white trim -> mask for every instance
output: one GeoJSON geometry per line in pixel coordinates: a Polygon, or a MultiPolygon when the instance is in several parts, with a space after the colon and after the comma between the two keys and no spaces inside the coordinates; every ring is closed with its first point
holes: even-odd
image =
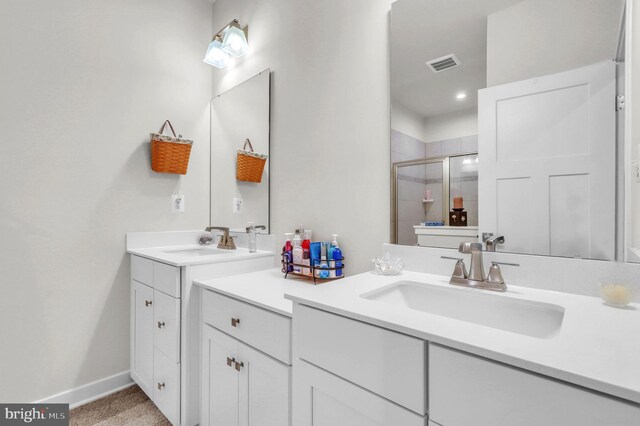
{"type": "Polygon", "coordinates": [[[625,119],[624,128],[624,173],[625,177],[624,192],[624,245],[625,249],[623,262],[632,262],[636,261],[629,256],[633,244],[632,209],[632,198],[631,189],[633,185],[632,167],[629,167],[633,157],[633,146],[632,131],[633,127],[632,104],[632,65],[633,59],[632,55],[633,37],[632,25],[633,9],[633,0],[627,0],[625,6],[625,104],[624,115],[625,119]]]}
{"type": "Polygon", "coordinates": [[[102,398],[119,391],[130,387],[135,384],[131,378],[129,371],[125,371],[63,392],[41,399],[34,403],[69,403],[71,409],[75,408],[102,398]]]}

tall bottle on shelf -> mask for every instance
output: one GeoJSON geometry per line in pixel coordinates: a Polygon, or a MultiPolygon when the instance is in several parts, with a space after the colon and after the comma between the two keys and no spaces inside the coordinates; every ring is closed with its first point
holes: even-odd
{"type": "Polygon", "coordinates": [[[301,235],[297,233],[294,235],[292,252],[293,258],[293,273],[302,273],[302,269],[301,265],[303,260],[303,250],[301,244],[301,235]]]}
{"type": "Polygon", "coordinates": [[[333,267],[338,268],[334,271],[331,271],[334,273],[333,277],[340,277],[343,275],[342,266],[342,260],[343,256],[337,240],[338,234],[332,234],[333,240],[331,244],[331,250],[330,248],[331,255],[330,259],[334,260],[333,261],[333,267]]]}
{"type": "MultiPolygon", "coordinates": [[[[304,230],[304,238],[301,245],[302,249],[302,264],[306,266],[310,266],[310,247],[312,235],[312,230],[304,230]]],[[[302,268],[302,274],[311,276],[311,268],[307,267],[302,268]]]]}
{"type": "Polygon", "coordinates": [[[283,262],[284,260],[282,271],[283,273],[292,272],[293,270],[293,265],[291,264],[293,261],[293,248],[291,240],[293,233],[285,233],[286,240],[283,249],[283,262]]]}

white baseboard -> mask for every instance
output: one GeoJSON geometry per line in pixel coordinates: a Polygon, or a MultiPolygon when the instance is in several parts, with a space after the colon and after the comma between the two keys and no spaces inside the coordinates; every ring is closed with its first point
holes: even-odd
{"type": "Polygon", "coordinates": [[[129,371],[126,371],[101,379],[85,385],[56,394],[35,402],[38,403],[69,403],[71,409],[88,403],[104,397],[121,390],[128,388],[134,384],[129,371]]]}

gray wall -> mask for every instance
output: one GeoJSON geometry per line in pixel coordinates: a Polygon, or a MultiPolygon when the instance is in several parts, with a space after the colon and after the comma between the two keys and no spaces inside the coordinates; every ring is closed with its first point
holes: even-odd
{"type": "Polygon", "coordinates": [[[0,145],[0,241],[0,264],[3,294],[0,298],[0,401],[34,401],[129,369],[129,262],[125,250],[125,232],[134,231],[204,228],[208,220],[209,164],[209,103],[211,92],[211,67],[201,62],[212,32],[211,7],[209,0],[67,0],[54,2],[42,0],[9,0],[0,2],[0,118],[3,136],[0,145]],[[156,174],[150,170],[149,131],[157,131],[166,117],[172,119],[177,131],[195,140],[187,176],[156,174]],[[179,190],[187,197],[185,214],[170,213],[170,196],[179,190]]]}

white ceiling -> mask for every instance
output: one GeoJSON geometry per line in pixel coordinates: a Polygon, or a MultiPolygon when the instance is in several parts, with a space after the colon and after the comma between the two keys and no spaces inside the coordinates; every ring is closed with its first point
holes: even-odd
{"type": "Polygon", "coordinates": [[[487,16],[521,1],[519,0],[398,0],[392,4],[391,21],[391,96],[394,101],[425,117],[430,117],[469,108],[477,105],[477,90],[486,87],[487,49],[487,16]],[[463,65],[435,74],[427,67],[426,62],[452,53],[456,54],[463,65]],[[456,99],[456,94],[462,91],[467,92],[467,97],[461,101],[456,99]]]}

